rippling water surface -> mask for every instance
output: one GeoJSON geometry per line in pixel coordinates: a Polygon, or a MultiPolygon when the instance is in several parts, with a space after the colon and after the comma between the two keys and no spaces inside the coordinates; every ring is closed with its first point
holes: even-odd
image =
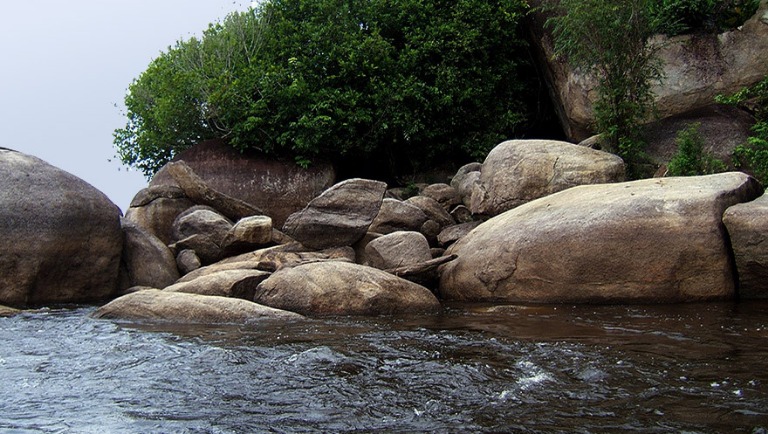
{"type": "Polygon", "coordinates": [[[768,303],[754,303],[657,306],[448,306],[442,314],[422,317],[338,318],[292,322],[265,321],[251,326],[186,326],[119,324],[90,319],[91,307],[40,310],[0,320],[0,431],[5,433],[52,432],[132,433],[141,432],[208,433],[283,432],[698,432],[768,433],[768,303]]]}

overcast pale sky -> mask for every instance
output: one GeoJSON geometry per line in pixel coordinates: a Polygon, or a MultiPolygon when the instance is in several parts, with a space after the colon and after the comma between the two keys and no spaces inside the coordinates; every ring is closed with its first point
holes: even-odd
{"type": "Polygon", "coordinates": [[[146,186],[146,180],[139,172],[127,169],[114,156],[112,132],[126,123],[121,110],[124,96],[129,83],[146,68],[151,60],[179,39],[201,34],[209,23],[223,18],[232,11],[247,9],[251,1],[215,0],[72,0],[68,1],[2,0],[0,6],[0,146],[36,156],[85,180],[106,194],[124,211],[137,191],[146,186]]]}

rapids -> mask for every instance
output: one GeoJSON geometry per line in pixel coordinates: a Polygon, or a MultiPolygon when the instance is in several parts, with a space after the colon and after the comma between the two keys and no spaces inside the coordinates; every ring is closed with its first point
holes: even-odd
{"type": "Polygon", "coordinates": [[[291,322],[265,321],[249,326],[184,326],[161,324],[119,324],[89,318],[94,307],[82,306],[43,309],[0,320],[0,431],[4,433],[72,433],[434,432],[449,433],[478,432],[628,432],[651,433],[768,432],[768,302],[650,306],[517,306],[447,305],[441,314],[416,317],[330,318],[291,322]]]}

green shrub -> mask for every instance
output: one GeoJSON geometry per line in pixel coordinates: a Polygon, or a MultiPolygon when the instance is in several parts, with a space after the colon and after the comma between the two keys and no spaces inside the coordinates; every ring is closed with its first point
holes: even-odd
{"type": "Polygon", "coordinates": [[[736,147],[733,155],[735,164],[741,169],[751,174],[756,178],[764,185],[768,185],[768,122],[758,122],[752,127],[753,136],[749,137],[747,143],[736,147]]]}
{"type": "Polygon", "coordinates": [[[744,88],[732,95],[728,96],[718,95],[715,101],[737,106],[755,115],[756,122],[751,129],[752,135],[748,138],[746,143],[736,147],[733,154],[734,164],[739,168],[753,175],[765,185],[768,181],[768,75],[763,80],[750,87],[744,88]]]}
{"type": "Polygon", "coordinates": [[[710,174],[722,172],[726,171],[726,165],[720,160],[716,158],[711,154],[705,152],[703,148],[704,142],[700,132],[701,123],[693,123],[688,125],[685,129],[679,131],[676,138],[677,152],[668,164],[667,173],[670,176],[692,176],[710,174]]]}
{"type": "Polygon", "coordinates": [[[128,124],[115,132],[115,144],[123,161],[142,170],[148,176],[176,153],[205,138],[224,138],[239,150],[256,149],[306,165],[317,158],[384,165],[394,172],[411,172],[441,156],[470,156],[481,159],[498,142],[514,136],[526,119],[529,87],[522,69],[527,56],[518,25],[528,8],[523,0],[267,0],[250,12],[232,14],[219,24],[211,25],[202,37],[179,42],[154,61],[130,86],[126,99],[128,124]]]}

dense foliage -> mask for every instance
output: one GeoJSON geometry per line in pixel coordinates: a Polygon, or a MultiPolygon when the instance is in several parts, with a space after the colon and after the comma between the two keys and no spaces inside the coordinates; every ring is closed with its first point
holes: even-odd
{"type": "Polygon", "coordinates": [[[126,100],[128,124],[115,132],[115,145],[122,160],[150,175],[176,153],[205,138],[225,138],[239,150],[257,149],[270,154],[289,157],[304,165],[316,158],[381,161],[398,171],[414,170],[439,155],[469,155],[479,158],[501,140],[512,137],[526,119],[526,88],[521,68],[524,44],[518,35],[518,24],[526,10],[526,2],[517,0],[269,0],[249,12],[235,13],[206,30],[202,37],[181,41],[163,53],[130,85],[126,100]]]}
{"type": "Polygon", "coordinates": [[[602,135],[602,142],[607,150],[618,154],[625,160],[630,178],[639,177],[639,165],[644,147],[640,126],[649,115],[653,106],[652,84],[661,78],[661,66],[656,57],[657,46],[649,42],[659,26],[650,12],[651,0],[563,0],[557,2],[556,10],[557,14],[546,22],[553,30],[556,54],[567,59],[574,67],[594,73],[598,80],[598,98],[594,107],[597,129],[602,135]]]}
{"type": "Polygon", "coordinates": [[[678,133],[676,138],[677,152],[670,161],[667,168],[667,174],[670,176],[692,176],[710,174],[722,172],[726,170],[726,166],[723,162],[704,150],[704,141],[700,133],[701,123],[692,123],[678,133]]]}
{"type": "Polygon", "coordinates": [[[754,15],[759,6],[760,0],[656,0],[650,4],[651,13],[656,16],[660,26],[658,31],[671,36],[686,33],[716,33],[735,28],[754,15]]]}
{"type": "Polygon", "coordinates": [[[722,96],[717,98],[718,102],[726,103],[739,106],[749,111],[755,116],[756,122],[752,129],[752,134],[748,139],[747,143],[737,146],[734,151],[734,160],[738,167],[752,174],[765,185],[768,183],[768,76],[752,87],[745,88],[733,95],[726,97],[722,96]]]}

